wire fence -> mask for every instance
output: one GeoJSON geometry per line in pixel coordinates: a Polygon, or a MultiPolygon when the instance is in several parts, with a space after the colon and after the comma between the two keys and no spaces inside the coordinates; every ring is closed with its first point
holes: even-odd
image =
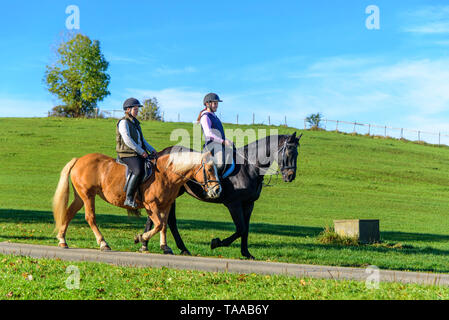
{"type": "MultiPolygon", "coordinates": [[[[440,146],[443,145],[449,145],[449,135],[442,132],[430,132],[419,130],[393,127],[370,124],[325,119],[321,123],[320,127],[325,130],[330,131],[334,131],[367,135],[372,136],[378,136],[388,138],[402,139],[419,142],[423,142],[440,146]]],[[[307,126],[306,121],[304,121],[304,128],[310,128],[311,126],[307,126]]]]}
{"type": "MultiPolygon", "coordinates": [[[[449,145],[449,135],[445,132],[430,132],[412,129],[394,127],[371,124],[366,124],[357,122],[353,122],[325,119],[320,121],[319,128],[328,131],[333,131],[389,138],[402,139],[441,146],[442,145],[449,145]]],[[[225,118],[220,112],[217,115],[222,122],[236,124],[260,124],[280,126],[287,126],[296,127],[299,129],[310,129],[314,126],[305,119],[295,118],[285,116],[283,117],[272,117],[269,115],[265,116],[263,120],[254,113],[241,115],[237,114],[233,116],[228,114],[225,118]]],[[[162,121],[173,122],[192,122],[191,116],[185,120],[181,113],[171,114],[167,117],[164,112],[161,111],[162,121]]],[[[121,118],[123,115],[123,110],[102,110],[103,116],[113,118],[121,118]]]]}

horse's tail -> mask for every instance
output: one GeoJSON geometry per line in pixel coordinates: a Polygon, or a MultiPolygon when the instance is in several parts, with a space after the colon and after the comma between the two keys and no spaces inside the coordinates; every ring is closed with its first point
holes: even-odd
{"type": "Polygon", "coordinates": [[[53,198],[53,212],[55,223],[55,231],[59,231],[60,228],[65,221],[67,211],[67,207],[69,198],[69,179],[70,173],[78,158],[74,158],[69,162],[68,162],[62,170],[60,175],[60,179],[53,198]]]}

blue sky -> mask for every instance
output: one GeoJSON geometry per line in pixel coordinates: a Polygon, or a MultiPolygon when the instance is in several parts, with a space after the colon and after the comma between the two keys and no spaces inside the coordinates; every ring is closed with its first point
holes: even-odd
{"type": "Polygon", "coordinates": [[[202,97],[210,91],[217,92],[224,101],[218,110],[224,121],[234,121],[238,112],[241,122],[250,122],[254,111],[257,122],[267,122],[268,115],[273,123],[281,123],[286,115],[290,124],[300,126],[303,118],[311,113],[321,112],[328,119],[352,121],[431,131],[449,131],[449,6],[443,1],[326,0],[306,1],[118,1],[54,1],[3,2],[0,23],[0,117],[44,116],[59,101],[47,92],[42,81],[46,65],[52,62],[55,44],[66,29],[65,23],[68,16],[65,12],[67,5],[77,5],[80,10],[80,32],[100,41],[102,51],[110,64],[108,71],[111,76],[110,95],[98,105],[103,110],[119,110],[124,100],[131,96],[141,99],[155,96],[160,100],[166,119],[176,120],[179,112],[182,121],[193,121],[202,107],[202,97]],[[368,5],[377,5],[380,11],[380,30],[368,30],[364,24],[369,15],[364,12],[368,5]]]}

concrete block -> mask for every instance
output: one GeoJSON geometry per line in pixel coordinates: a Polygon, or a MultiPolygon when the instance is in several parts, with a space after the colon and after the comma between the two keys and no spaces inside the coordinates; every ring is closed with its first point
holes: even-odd
{"type": "Polygon", "coordinates": [[[358,239],[360,243],[372,243],[379,242],[380,240],[379,220],[371,219],[355,219],[353,220],[334,220],[334,228],[336,233],[342,236],[354,237],[358,239]]]}

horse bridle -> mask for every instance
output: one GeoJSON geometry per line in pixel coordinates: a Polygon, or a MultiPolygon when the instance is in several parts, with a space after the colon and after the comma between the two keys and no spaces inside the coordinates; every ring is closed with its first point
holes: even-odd
{"type": "MultiPolygon", "coordinates": [[[[200,168],[196,171],[195,176],[202,168],[203,172],[203,180],[206,180],[206,182],[202,184],[195,180],[190,180],[196,183],[204,188],[205,186],[211,182],[215,182],[216,183],[213,187],[217,186],[215,185],[220,185],[220,181],[218,180],[210,180],[207,175],[205,166],[205,162],[206,161],[202,160],[202,164],[200,168]]],[[[216,173],[218,176],[217,170],[216,173]]],[[[214,163],[214,167],[215,169],[215,165],[214,163]]]]}
{"type": "MultiPolygon", "coordinates": [[[[285,170],[292,169],[296,170],[297,168],[296,161],[294,165],[289,165],[287,162],[288,160],[285,155],[286,151],[288,147],[295,147],[297,146],[296,143],[289,142],[286,139],[283,145],[278,151],[278,153],[282,152],[282,159],[280,167],[280,170],[281,172],[285,170]]],[[[300,146],[299,143],[298,146],[300,146]]]]}
{"type": "MultiPolygon", "coordinates": [[[[203,170],[203,180],[207,180],[203,183],[201,183],[193,179],[188,178],[183,175],[176,172],[175,173],[180,176],[187,179],[187,180],[192,182],[200,186],[204,189],[210,182],[214,182],[216,183],[213,187],[218,186],[216,185],[220,186],[220,181],[218,180],[212,180],[208,178],[206,171],[205,165],[205,161],[202,159],[201,163],[201,167],[196,171],[194,175],[195,175],[201,170],[203,170]]],[[[215,163],[214,166],[215,168],[215,163]]]]}

